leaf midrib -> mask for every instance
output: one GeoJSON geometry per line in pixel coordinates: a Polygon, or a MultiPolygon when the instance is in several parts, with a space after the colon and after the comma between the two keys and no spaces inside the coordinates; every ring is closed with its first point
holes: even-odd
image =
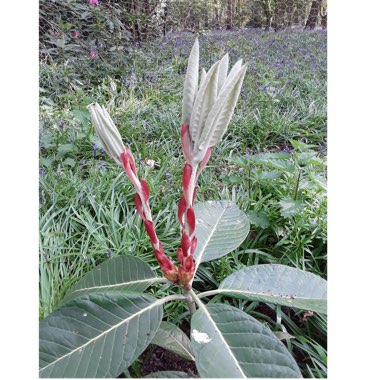
{"type": "Polygon", "coordinates": [[[243,378],[247,378],[244,373],[237,360],[235,356],[231,350],[222,333],[218,327],[218,326],[214,321],[209,312],[206,306],[201,303],[203,302],[199,302],[198,305],[206,315],[215,329],[216,334],[217,332],[228,351],[228,352],[232,358],[238,369],[241,373],[243,378]]]}
{"type": "Polygon", "coordinates": [[[95,289],[99,289],[110,288],[121,286],[126,286],[132,284],[142,283],[147,282],[155,282],[158,280],[162,280],[162,278],[159,278],[154,277],[150,278],[141,280],[131,281],[121,283],[105,285],[93,286],[85,288],[82,288],[76,289],[69,293],[68,296],[78,292],[91,290],[95,289]]]}

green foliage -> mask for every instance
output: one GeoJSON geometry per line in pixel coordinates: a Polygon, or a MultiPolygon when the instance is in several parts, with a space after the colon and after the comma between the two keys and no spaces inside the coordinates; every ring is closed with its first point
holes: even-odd
{"type": "MultiPolygon", "coordinates": [[[[159,299],[133,291],[145,289],[141,285],[147,281],[151,285],[153,277],[149,267],[138,259],[128,256],[110,260],[96,267],[69,291],[69,295],[58,308],[40,322],[40,377],[115,377],[132,364],[147,347],[152,342],[195,361],[200,377],[219,377],[223,374],[232,377],[300,377],[300,371],[294,358],[271,330],[248,314],[237,308],[212,302],[206,305],[201,300],[206,294],[196,294],[192,289],[184,295],[175,294],[159,299]],[[176,326],[162,321],[163,313],[162,304],[174,300],[185,300],[189,303],[196,303],[199,309],[191,314],[191,347],[188,339],[176,326]]],[[[242,277],[248,277],[246,289],[236,285],[243,272],[237,272],[220,288],[238,298],[240,291],[263,294],[260,289],[252,289],[249,280],[266,288],[268,294],[259,300],[281,304],[280,296],[291,292],[293,301],[288,306],[305,307],[324,312],[326,308],[326,294],[324,280],[298,270],[281,266],[270,267],[271,279],[261,270],[265,267],[248,267],[242,277]],[[249,274],[256,269],[257,273],[249,274]]],[[[215,249],[216,242],[206,239],[204,250],[206,256],[215,249]]],[[[229,236],[230,241],[238,242],[241,237],[229,236]]],[[[232,226],[240,215],[230,220],[232,226]]],[[[223,246],[224,242],[221,238],[218,245],[223,246]]],[[[197,218],[201,218],[203,213],[198,213],[197,218]]],[[[248,299],[256,299],[251,294],[248,299]]]]}

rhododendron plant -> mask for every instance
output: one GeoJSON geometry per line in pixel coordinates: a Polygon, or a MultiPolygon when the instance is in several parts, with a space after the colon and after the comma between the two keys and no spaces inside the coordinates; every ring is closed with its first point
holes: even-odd
{"type": "Polygon", "coordinates": [[[182,177],[183,196],[179,199],[178,212],[181,238],[179,247],[172,247],[177,253],[177,263],[169,257],[157,235],[149,202],[150,193],[147,181],[139,175],[132,152],[123,142],[117,127],[104,107],[95,103],[88,106],[93,125],[105,152],[123,169],[135,188],[134,206],[142,220],[154,254],[164,277],[159,277],[144,261],[132,255],[112,256],[89,272],[69,290],[58,308],[40,323],[40,377],[117,377],[130,366],[151,342],[195,362],[200,376],[237,378],[258,377],[301,377],[300,370],[287,348],[270,329],[242,310],[223,303],[202,301],[217,294],[308,310],[319,313],[326,313],[326,281],[311,273],[281,265],[256,265],[240,269],[223,280],[217,289],[201,293],[193,285],[194,276],[202,263],[220,258],[238,248],[249,234],[249,221],[243,212],[231,201],[218,201],[196,202],[197,183],[211,156],[213,148],[223,137],[234,111],[247,68],[239,59],[228,72],[229,58],[227,54],[206,72],[203,68],[199,76],[199,45],[196,39],[190,54],[185,81],[182,109],[181,142],[185,159],[182,177]],[[191,324],[191,340],[176,326],[163,320],[163,304],[174,300],[187,302],[191,324]],[[172,283],[172,294],[160,299],[143,292],[150,286],[158,283],[172,283]]]}
{"type": "Polygon", "coordinates": [[[208,73],[203,70],[202,79],[198,89],[199,47],[198,39],[196,40],[190,54],[188,68],[185,81],[182,112],[181,142],[186,161],[182,180],[184,196],[179,200],[178,217],[181,227],[181,246],[177,249],[178,267],[164,254],[162,243],[158,240],[155,230],[149,205],[149,189],[145,179],[139,180],[132,152],[128,147],[124,147],[121,136],[105,108],[95,104],[89,106],[92,121],[105,150],[117,163],[122,165],[127,175],[132,182],[136,190],[135,203],[137,211],[144,223],[146,231],[149,236],[155,256],[165,277],[173,283],[182,285],[187,290],[191,289],[191,282],[194,275],[195,265],[193,257],[197,244],[195,229],[196,220],[193,206],[196,194],[197,181],[201,172],[205,167],[210,158],[213,146],[219,142],[227,128],[238,98],[246,70],[240,59],[233,67],[228,76],[228,53],[211,67],[208,73]]]}

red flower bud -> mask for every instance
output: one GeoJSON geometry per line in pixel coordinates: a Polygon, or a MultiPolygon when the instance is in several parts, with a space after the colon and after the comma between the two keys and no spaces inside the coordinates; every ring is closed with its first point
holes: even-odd
{"type": "Polygon", "coordinates": [[[182,227],[183,227],[184,223],[183,222],[183,216],[185,212],[186,208],[186,200],[184,196],[180,199],[178,210],[178,218],[182,227]]]}
{"type": "Polygon", "coordinates": [[[185,195],[188,190],[189,186],[192,172],[192,168],[190,164],[186,163],[183,171],[183,175],[182,182],[185,193],[185,195]]]}
{"type": "Polygon", "coordinates": [[[181,246],[184,258],[190,255],[190,249],[191,243],[189,237],[186,233],[183,233],[182,235],[181,242],[181,246]]]}
{"type": "Polygon", "coordinates": [[[146,220],[145,219],[144,223],[146,231],[150,238],[152,244],[155,245],[159,242],[158,241],[155,231],[152,221],[146,220]]]}
{"type": "Polygon", "coordinates": [[[137,192],[135,195],[135,203],[137,211],[141,218],[144,220],[146,219],[144,214],[142,206],[142,202],[140,197],[137,192]]]}
{"type": "Polygon", "coordinates": [[[191,255],[193,255],[195,251],[197,244],[197,238],[198,237],[194,236],[191,241],[191,252],[190,250],[191,255]]]}
{"type": "Polygon", "coordinates": [[[183,253],[181,248],[178,248],[177,253],[177,257],[180,264],[182,264],[183,260],[183,253]]]}
{"type": "Polygon", "coordinates": [[[144,202],[147,203],[150,193],[149,194],[149,189],[147,183],[145,179],[141,179],[141,186],[144,199],[144,202]]]}
{"type": "Polygon", "coordinates": [[[127,157],[130,164],[130,166],[134,174],[137,176],[136,166],[135,161],[133,155],[131,151],[128,147],[125,147],[127,157]]]}
{"type": "Polygon", "coordinates": [[[178,283],[179,281],[179,277],[177,268],[175,266],[175,269],[171,270],[163,270],[164,276],[170,281],[174,283],[178,283]]]}
{"type": "Polygon", "coordinates": [[[187,210],[186,215],[186,221],[189,228],[189,235],[191,236],[193,233],[195,229],[195,225],[196,223],[194,209],[191,207],[190,206],[187,210]]]}
{"type": "Polygon", "coordinates": [[[178,269],[179,279],[180,282],[184,287],[187,290],[191,289],[191,285],[189,284],[193,277],[193,273],[190,273],[186,271],[184,267],[180,265],[178,269]]]}
{"type": "Polygon", "coordinates": [[[173,270],[175,267],[171,260],[162,252],[158,251],[156,251],[160,266],[162,270],[173,270]]]}
{"type": "Polygon", "coordinates": [[[184,267],[186,271],[192,274],[194,273],[195,267],[193,258],[191,256],[184,259],[184,267]]]}

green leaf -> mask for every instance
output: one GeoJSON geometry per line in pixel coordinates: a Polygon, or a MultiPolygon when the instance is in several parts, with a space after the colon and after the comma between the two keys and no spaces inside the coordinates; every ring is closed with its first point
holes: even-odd
{"type": "Polygon", "coordinates": [[[82,125],[86,127],[89,125],[90,117],[89,111],[86,109],[75,109],[72,111],[75,119],[79,121],[82,125]]]}
{"type": "Polygon", "coordinates": [[[67,377],[75,378],[116,377],[136,359],[150,343],[158,328],[163,315],[162,300],[157,300],[151,296],[140,294],[128,294],[118,291],[103,292],[85,295],[71,301],[52,313],[40,323],[40,377],[49,378],[60,378],[67,377]]]}
{"type": "Polygon", "coordinates": [[[266,228],[270,225],[268,217],[264,214],[258,213],[253,211],[249,211],[247,215],[251,223],[257,227],[262,228],[266,228]]]}
{"type": "Polygon", "coordinates": [[[73,144],[62,144],[60,145],[59,145],[57,150],[58,150],[59,153],[69,153],[77,150],[76,146],[73,144]]]}
{"type": "Polygon", "coordinates": [[[299,269],[277,264],[263,264],[248,267],[244,269],[237,271],[226,278],[219,286],[220,293],[239,298],[276,304],[323,313],[327,314],[327,281],[320,277],[311,273],[299,269]]]}
{"type": "Polygon", "coordinates": [[[155,336],[152,341],[152,343],[176,354],[188,360],[194,361],[195,359],[192,353],[191,344],[190,340],[184,332],[178,327],[170,322],[162,321],[160,326],[155,336]]]}
{"type": "Polygon", "coordinates": [[[224,378],[279,377],[292,378],[302,376],[294,359],[286,348],[268,328],[246,313],[232,306],[219,304],[210,304],[199,308],[193,316],[191,322],[191,341],[196,360],[196,366],[201,377],[224,378]]]}
{"type": "Polygon", "coordinates": [[[257,181],[264,180],[271,180],[279,178],[281,175],[281,173],[277,171],[260,171],[253,173],[253,175],[257,181]]]}
{"type": "Polygon", "coordinates": [[[225,182],[229,184],[239,184],[244,183],[245,179],[245,178],[241,176],[227,175],[228,176],[223,176],[222,179],[225,182]]]}
{"type": "Polygon", "coordinates": [[[68,158],[64,160],[63,164],[66,165],[71,166],[69,167],[74,167],[76,163],[76,161],[72,158],[68,158]]]}
{"type": "Polygon", "coordinates": [[[195,231],[198,241],[196,249],[194,253],[194,257],[197,267],[200,263],[213,260],[222,257],[238,247],[245,239],[249,232],[250,224],[246,216],[233,202],[224,200],[225,201],[209,201],[195,204],[194,209],[196,217],[196,229],[195,231]]]}
{"type": "Polygon", "coordinates": [[[313,173],[309,173],[309,178],[320,188],[326,191],[327,189],[327,183],[326,178],[325,178],[321,175],[313,173]]]}
{"type": "Polygon", "coordinates": [[[53,157],[40,157],[40,162],[42,166],[49,168],[51,166],[54,159],[53,157]]]}
{"type": "Polygon", "coordinates": [[[193,377],[184,372],[178,371],[160,371],[158,372],[152,373],[147,376],[144,377],[146,378],[191,378],[193,377]]]}
{"type": "Polygon", "coordinates": [[[97,266],[89,272],[78,282],[72,287],[64,298],[62,302],[66,302],[83,294],[107,290],[126,290],[132,292],[143,292],[157,279],[156,275],[148,265],[140,259],[129,255],[116,257],[110,259],[97,266]]]}
{"type": "Polygon", "coordinates": [[[289,218],[296,215],[302,211],[303,205],[302,201],[289,198],[285,198],[281,200],[280,199],[279,204],[281,208],[280,212],[283,217],[288,218],[289,218]]]}

